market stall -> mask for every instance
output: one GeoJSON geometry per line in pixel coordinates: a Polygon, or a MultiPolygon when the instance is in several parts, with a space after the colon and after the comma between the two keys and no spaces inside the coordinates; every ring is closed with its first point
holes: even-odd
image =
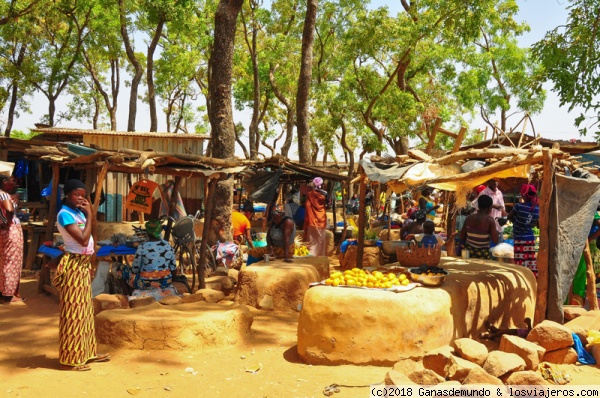
{"type": "MultiPolygon", "coordinates": [[[[600,197],[600,179],[588,172],[575,172],[583,169],[577,158],[562,150],[556,145],[552,149],[532,145],[526,148],[509,148],[503,147],[465,150],[434,158],[418,150],[411,150],[408,155],[398,157],[382,165],[362,160],[359,179],[361,184],[361,201],[364,197],[363,191],[367,181],[387,179],[387,184],[398,192],[428,186],[455,193],[449,204],[448,217],[454,217],[456,209],[465,206],[467,194],[475,187],[493,178],[519,178],[528,179],[536,172],[541,185],[539,199],[540,215],[547,215],[540,218],[540,245],[537,259],[538,271],[535,323],[548,318],[562,323],[562,303],[587,239],[587,234],[600,197]],[[469,171],[462,170],[464,163],[474,160],[481,161],[482,167],[469,171]],[[581,174],[585,178],[576,178],[571,174],[581,174]]],[[[588,298],[592,306],[597,304],[594,292],[590,291],[588,298]]],[[[362,258],[362,236],[359,234],[358,258],[362,258]]],[[[454,232],[454,223],[450,220],[447,224],[447,234],[454,232]]],[[[587,285],[595,287],[595,280],[590,277],[587,285]]],[[[360,222],[359,231],[364,231],[364,218],[360,222]]]]}
{"type": "MultiPolygon", "coordinates": [[[[205,214],[209,218],[212,208],[211,195],[214,195],[214,187],[217,180],[229,178],[246,167],[241,161],[234,159],[217,159],[196,155],[157,152],[152,150],[142,151],[124,148],[117,151],[89,148],[85,155],[72,151],[68,144],[60,144],[31,140],[2,139],[1,146],[11,151],[19,151],[27,158],[46,162],[52,170],[52,183],[49,201],[48,218],[45,223],[45,241],[52,241],[58,206],[57,199],[60,180],[60,169],[68,167],[85,172],[87,191],[94,193],[92,201],[95,210],[97,212],[107,172],[133,174],[141,176],[164,175],[174,177],[175,181],[170,197],[174,199],[186,180],[192,178],[201,178],[207,188],[205,214]]],[[[177,202],[171,199],[167,204],[167,214],[175,214],[177,202]]],[[[203,242],[206,242],[209,224],[205,222],[202,233],[203,242]]],[[[94,219],[93,235],[98,242],[98,221],[94,219]]],[[[200,287],[203,287],[204,274],[199,272],[200,287]]],[[[200,254],[200,261],[203,261],[204,250],[200,254]]]]}

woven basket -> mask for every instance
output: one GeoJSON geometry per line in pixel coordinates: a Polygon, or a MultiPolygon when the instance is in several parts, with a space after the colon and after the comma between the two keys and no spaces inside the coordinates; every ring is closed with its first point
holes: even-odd
{"type": "Polygon", "coordinates": [[[436,266],[440,263],[441,253],[441,246],[437,245],[433,247],[419,247],[415,244],[405,247],[397,247],[396,252],[397,258],[401,266],[410,268],[413,267],[419,267],[423,265],[431,267],[436,266]]]}

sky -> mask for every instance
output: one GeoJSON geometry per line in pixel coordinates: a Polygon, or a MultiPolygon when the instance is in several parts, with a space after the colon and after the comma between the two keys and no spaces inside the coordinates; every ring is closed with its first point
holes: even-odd
{"type": "MultiPolygon", "coordinates": [[[[520,38],[520,43],[525,47],[543,38],[546,32],[566,22],[568,0],[517,0],[520,10],[517,19],[528,23],[532,30],[520,38]]],[[[569,114],[567,105],[561,108],[557,97],[551,90],[553,86],[549,83],[544,86],[548,94],[543,111],[539,114],[531,116],[531,120],[536,132],[549,139],[581,139],[587,141],[592,141],[594,137],[580,137],[578,130],[574,125],[575,118],[579,115],[580,111],[576,109],[569,114]]],[[[31,105],[33,114],[23,114],[15,123],[14,129],[26,132],[47,112],[47,100],[41,95],[33,98],[31,105]]],[[[127,108],[129,93],[128,88],[122,86],[119,100],[120,110],[118,114],[118,130],[124,130],[127,123],[127,108]]],[[[136,126],[136,131],[146,131],[150,128],[147,118],[148,106],[138,101],[138,120],[136,126]]],[[[371,0],[374,8],[386,5],[394,13],[400,11],[400,0],[371,0]]],[[[90,128],[90,125],[85,125],[75,121],[59,123],[56,127],[90,128]]],[[[249,111],[241,112],[235,111],[234,116],[235,122],[248,120],[249,111]]],[[[469,127],[485,129],[486,125],[480,119],[474,119],[469,127]]],[[[522,115],[518,114],[509,119],[509,125],[513,125],[521,119],[522,115]]],[[[65,108],[66,104],[66,98],[59,98],[57,109],[65,108]]],[[[163,115],[159,120],[159,131],[166,131],[163,115]]],[[[525,132],[531,134],[531,126],[525,132]]]]}

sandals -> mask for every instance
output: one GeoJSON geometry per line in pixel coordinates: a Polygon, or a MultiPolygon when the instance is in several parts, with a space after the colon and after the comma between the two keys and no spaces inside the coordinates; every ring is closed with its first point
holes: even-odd
{"type": "Polygon", "coordinates": [[[91,367],[89,365],[85,364],[81,365],[75,366],[64,365],[61,365],[60,368],[61,370],[72,371],[90,371],[91,369],[91,367]]]}
{"type": "Polygon", "coordinates": [[[98,355],[94,358],[89,359],[88,362],[105,362],[110,361],[111,357],[111,355],[109,354],[102,354],[98,355]]]}

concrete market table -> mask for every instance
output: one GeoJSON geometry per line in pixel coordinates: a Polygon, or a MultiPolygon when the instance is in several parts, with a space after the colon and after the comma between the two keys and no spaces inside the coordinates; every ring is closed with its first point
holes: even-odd
{"type": "Polygon", "coordinates": [[[492,261],[473,259],[466,260],[444,257],[439,265],[451,273],[441,287],[418,287],[410,291],[397,293],[379,290],[325,286],[315,286],[305,292],[298,325],[298,353],[308,364],[329,364],[392,365],[402,357],[422,355],[430,350],[450,344],[456,339],[464,337],[478,337],[483,330],[486,319],[498,327],[523,327],[525,317],[533,318],[536,293],[536,282],[532,273],[525,267],[492,261]]]}

